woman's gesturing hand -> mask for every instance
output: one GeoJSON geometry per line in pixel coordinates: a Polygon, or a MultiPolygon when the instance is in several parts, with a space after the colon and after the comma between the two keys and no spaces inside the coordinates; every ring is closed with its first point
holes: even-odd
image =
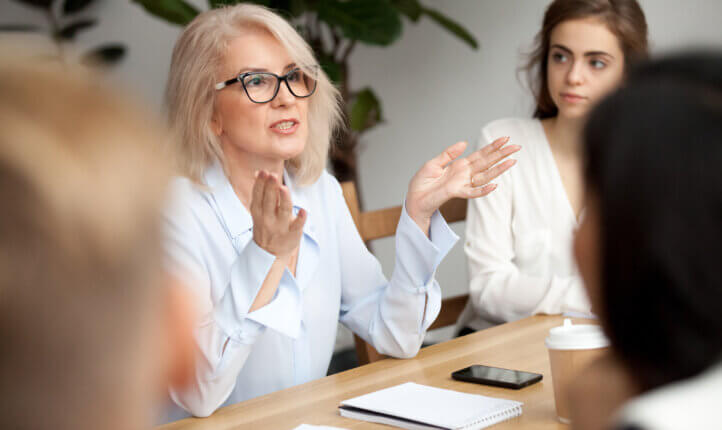
{"type": "Polygon", "coordinates": [[[289,190],[274,175],[261,170],[257,175],[252,192],[252,200],[250,204],[250,210],[253,221],[253,239],[258,246],[279,258],[290,257],[299,246],[303,227],[306,220],[306,213],[302,208],[294,218],[292,207],[292,203],[289,190]]]}
{"type": "Polygon", "coordinates": [[[424,232],[428,231],[431,216],[439,207],[452,198],[456,197],[465,198],[475,198],[485,196],[494,190],[497,185],[489,183],[515,164],[516,160],[501,161],[522,148],[517,145],[504,146],[510,141],[508,137],[498,139],[464,158],[457,158],[463,153],[467,146],[467,142],[459,142],[449,147],[441,154],[427,162],[414,176],[410,182],[406,200],[406,209],[410,217],[421,227],[424,232]]]}

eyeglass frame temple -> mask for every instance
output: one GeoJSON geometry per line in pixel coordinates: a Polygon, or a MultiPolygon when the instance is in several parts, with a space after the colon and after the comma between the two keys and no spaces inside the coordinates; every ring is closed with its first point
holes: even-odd
{"type": "Polygon", "coordinates": [[[282,81],[286,84],[287,88],[292,95],[297,98],[307,98],[314,94],[317,84],[317,79],[313,79],[315,84],[313,89],[307,96],[299,96],[294,93],[288,82],[288,78],[290,74],[296,71],[302,71],[302,69],[297,67],[282,76],[279,76],[270,72],[245,72],[233,78],[223,82],[218,83],[214,86],[216,90],[221,90],[226,87],[235,83],[240,82],[247,96],[251,102],[259,104],[267,103],[273,100],[277,96],[282,81]],[[277,83],[273,96],[268,100],[264,102],[256,102],[248,93],[248,91],[243,81],[246,76],[258,73],[273,75],[276,79],[277,83]]]}

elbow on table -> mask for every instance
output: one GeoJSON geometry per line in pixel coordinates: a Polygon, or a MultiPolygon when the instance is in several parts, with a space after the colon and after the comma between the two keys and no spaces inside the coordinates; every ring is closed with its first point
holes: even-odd
{"type": "Polygon", "coordinates": [[[401,351],[403,352],[394,357],[396,358],[403,359],[410,359],[415,357],[418,353],[420,349],[420,346],[413,349],[401,351]]]}
{"type": "Polygon", "coordinates": [[[212,405],[195,405],[192,407],[187,409],[190,414],[194,417],[200,418],[204,418],[208,417],[214,413],[219,407],[212,407],[212,405]]]}
{"type": "Polygon", "coordinates": [[[422,338],[417,341],[397,342],[397,347],[392,351],[388,352],[385,354],[395,358],[402,359],[408,359],[413,358],[417,355],[420,350],[423,340],[423,336],[420,337],[422,338]]]}
{"type": "Polygon", "coordinates": [[[176,393],[172,393],[173,401],[194,417],[203,418],[210,416],[222,405],[223,401],[211,401],[213,399],[203,398],[203,396],[193,395],[180,396],[176,393]]]}

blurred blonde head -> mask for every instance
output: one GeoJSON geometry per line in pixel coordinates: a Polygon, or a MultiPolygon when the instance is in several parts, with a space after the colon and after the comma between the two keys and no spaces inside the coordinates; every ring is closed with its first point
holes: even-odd
{"type": "Polygon", "coordinates": [[[129,428],[152,423],[149,410],[164,390],[162,379],[168,376],[162,362],[166,349],[161,336],[164,312],[160,221],[166,187],[171,171],[158,148],[167,135],[158,125],[158,119],[103,88],[91,74],[53,62],[33,63],[0,56],[0,201],[3,208],[0,227],[0,428],[129,428]]]}
{"type": "Polygon", "coordinates": [[[249,30],[264,30],[270,33],[287,51],[294,62],[307,72],[314,68],[319,70],[316,90],[309,102],[309,138],[302,153],[297,157],[287,161],[286,167],[300,184],[308,184],[314,182],[325,168],[331,137],[341,120],[338,91],[320,68],[311,48],[287,21],[264,7],[245,4],[220,8],[201,13],[186,27],[174,47],[166,93],[170,125],[178,135],[176,156],[181,172],[195,181],[200,183],[203,171],[216,159],[225,162],[219,139],[212,132],[210,126],[216,95],[215,84],[229,78],[221,75],[228,42],[249,30]]]}

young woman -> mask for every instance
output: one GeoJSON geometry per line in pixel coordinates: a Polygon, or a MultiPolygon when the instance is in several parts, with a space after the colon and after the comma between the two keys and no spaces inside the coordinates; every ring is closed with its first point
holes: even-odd
{"type": "Polygon", "coordinates": [[[721,428],[722,412],[719,407],[722,396],[722,271],[719,266],[722,259],[722,75],[722,51],[714,53],[690,54],[656,61],[631,72],[626,87],[602,103],[591,116],[583,138],[586,157],[584,175],[588,191],[587,215],[581,224],[574,243],[575,254],[592,303],[612,344],[613,356],[594,364],[572,390],[574,428],[587,430],[616,429],[634,430],[699,429],[721,428]]]}
{"type": "Polygon", "coordinates": [[[339,122],[338,93],[319,67],[308,45],[286,21],[260,6],[240,5],[204,12],[187,26],[174,48],[167,93],[171,123],[180,137],[177,150],[184,179],[177,180],[174,204],[168,215],[168,249],[171,272],[196,292],[202,319],[195,332],[200,356],[193,385],[188,389],[172,389],[172,397],[179,406],[197,416],[206,416],[225,403],[234,403],[325,376],[332,353],[339,320],[385,355],[411,358],[419,349],[425,332],[439,312],[441,291],[432,274],[457,239],[436,209],[452,197],[477,198],[494,190],[488,183],[514,163],[502,159],[519,149],[501,139],[462,159],[465,143],[457,143],[423,166],[410,182],[396,237],[396,266],[390,280],[386,280],[377,261],[365,247],[355,227],[337,181],[325,171],[330,135],[339,122]]]}
{"type": "Polygon", "coordinates": [[[591,107],[622,82],[628,62],[647,53],[647,28],[643,12],[635,0],[555,0],[548,8],[527,67],[535,87],[536,108],[533,119],[515,118],[494,121],[482,129],[481,145],[503,136],[509,136],[512,142],[523,142],[524,150],[518,154],[518,167],[498,180],[498,190],[488,198],[470,201],[467,219],[465,250],[469,266],[471,300],[460,320],[463,333],[539,313],[554,314],[570,311],[588,313],[590,306],[573,260],[571,248],[572,234],[583,214],[583,197],[581,176],[580,131],[591,107]]]}

